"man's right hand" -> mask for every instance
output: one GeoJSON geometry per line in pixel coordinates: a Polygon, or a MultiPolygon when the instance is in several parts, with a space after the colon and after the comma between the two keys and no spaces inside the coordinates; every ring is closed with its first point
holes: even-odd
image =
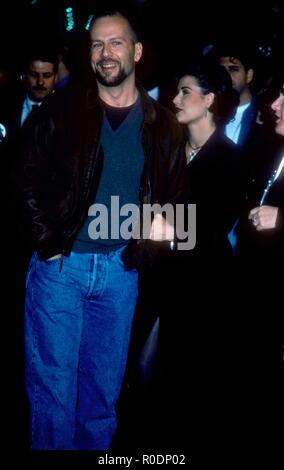
{"type": "Polygon", "coordinates": [[[62,254],[58,254],[56,255],[51,257],[46,260],[49,261],[53,261],[51,260],[61,259],[62,258],[62,254]]]}

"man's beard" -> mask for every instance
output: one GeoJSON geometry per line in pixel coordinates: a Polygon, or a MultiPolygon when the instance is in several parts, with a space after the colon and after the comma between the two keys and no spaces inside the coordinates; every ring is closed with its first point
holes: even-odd
{"type": "Polygon", "coordinates": [[[102,60],[97,63],[96,67],[92,66],[95,73],[95,76],[97,80],[100,84],[105,86],[108,87],[113,87],[121,85],[131,72],[131,71],[126,72],[125,70],[121,68],[121,66],[120,62],[116,61],[110,61],[116,63],[119,69],[117,75],[111,76],[113,75],[107,73],[107,71],[105,75],[100,69],[100,66],[103,66],[104,63],[109,62],[106,60],[102,60]]]}
{"type": "Polygon", "coordinates": [[[113,77],[106,77],[103,75],[97,70],[96,69],[95,74],[96,78],[98,82],[102,85],[109,87],[113,87],[118,86],[124,81],[127,76],[127,75],[124,70],[120,70],[119,74],[113,77]]]}

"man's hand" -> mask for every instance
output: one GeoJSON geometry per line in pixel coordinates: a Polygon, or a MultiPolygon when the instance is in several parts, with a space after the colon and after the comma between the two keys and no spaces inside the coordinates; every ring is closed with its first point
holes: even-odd
{"type": "Polygon", "coordinates": [[[150,240],[157,241],[170,241],[174,240],[174,227],[167,222],[163,217],[161,214],[156,214],[151,225],[150,238],[150,240]]]}
{"type": "Polygon", "coordinates": [[[47,261],[53,261],[51,260],[61,259],[63,255],[62,254],[58,254],[54,256],[52,256],[52,257],[47,259],[47,261]]]}
{"type": "Polygon", "coordinates": [[[265,230],[268,229],[272,229],[276,227],[276,224],[278,212],[278,207],[268,206],[260,206],[262,207],[257,207],[251,210],[248,217],[252,222],[257,231],[265,230]]]}

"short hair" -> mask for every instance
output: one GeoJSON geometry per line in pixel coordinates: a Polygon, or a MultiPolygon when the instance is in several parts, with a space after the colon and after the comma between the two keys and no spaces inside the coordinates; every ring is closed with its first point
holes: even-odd
{"type": "Polygon", "coordinates": [[[215,121],[218,126],[223,126],[233,118],[239,103],[239,94],[233,89],[231,77],[225,68],[219,64],[215,64],[204,62],[198,62],[200,63],[189,64],[188,66],[184,67],[180,74],[181,78],[185,76],[191,76],[195,78],[204,95],[212,93],[216,96],[209,110],[212,114],[215,121]]]}
{"type": "Polygon", "coordinates": [[[255,69],[256,65],[256,56],[255,52],[252,47],[248,44],[244,46],[238,43],[237,44],[228,42],[224,40],[223,44],[217,44],[215,51],[217,58],[219,59],[222,57],[228,57],[232,60],[239,60],[243,66],[246,72],[250,69],[255,69]]]}
{"type": "Polygon", "coordinates": [[[37,61],[47,62],[53,64],[55,74],[58,70],[58,66],[59,62],[57,53],[55,51],[51,50],[46,50],[39,48],[38,49],[34,49],[29,51],[26,55],[24,61],[23,68],[25,72],[27,72],[29,67],[32,62],[37,61]]]}
{"type": "Polygon", "coordinates": [[[122,9],[118,9],[110,7],[107,7],[103,8],[103,7],[97,11],[93,16],[91,21],[89,30],[91,31],[96,21],[101,18],[106,17],[114,17],[116,16],[124,19],[128,23],[131,36],[132,39],[135,44],[139,41],[139,37],[140,35],[138,26],[134,18],[129,11],[125,11],[122,9]]]}

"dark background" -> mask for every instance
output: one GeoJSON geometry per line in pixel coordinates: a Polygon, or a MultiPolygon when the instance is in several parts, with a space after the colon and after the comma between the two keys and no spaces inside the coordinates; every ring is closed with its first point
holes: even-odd
{"type": "Polygon", "coordinates": [[[57,44],[61,42],[68,42],[72,47],[79,67],[84,73],[84,62],[86,58],[85,40],[87,35],[85,27],[90,14],[94,13],[101,5],[110,4],[128,9],[134,16],[140,28],[145,48],[144,59],[140,67],[142,78],[148,79],[151,74],[174,76],[177,65],[184,61],[194,51],[198,51],[220,39],[225,41],[232,37],[245,44],[249,41],[254,44],[263,62],[262,71],[276,67],[283,51],[284,37],[284,1],[272,1],[256,4],[242,0],[227,3],[215,1],[211,2],[175,0],[122,0],[118,1],[98,0],[23,0],[19,2],[11,1],[1,2],[0,23],[0,63],[4,64],[17,73],[28,47],[40,41],[57,44]],[[66,8],[73,8],[74,28],[67,32],[66,8]]]}
{"type": "MultiPolygon", "coordinates": [[[[149,88],[160,82],[169,83],[174,79],[178,66],[187,60],[193,53],[202,51],[206,46],[217,41],[225,41],[233,37],[244,45],[252,43],[258,53],[261,79],[265,80],[267,75],[283,68],[284,30],[284,1],[268,1],[264,4],[253,5],[247,0],[224,3],[213,1],[209,4],[196,0],[144,0],[120,1],[114,2],[90,0],[23,0],[19,2],[2,0],[0,12],[0,66],[8,69],[15,78],[20,74],[23,60],[29,47],[41,42],[56,46],[61,43],[68,43],[73,51],[75,61],[82,76],[85,74],[88,57],[86,42],[88,33],[85,28],[89,15],[94,13],[103,4],[111,3],[126,8],[133,14],[138,24],[144,46],[144,56],[138,71],[140,79],[149,88]],[[66,8],[72,8],[74,15],[74,28],[70,31],[66,30],[66,8]]],[[[2,412],[1,429],[5,437],[2,441],[2,448],[8,452],[8,459],[26,460],[28,454],[27,425],[27,410],[22,391],[23,355],[20,360],[15,350],[18,344],[21,353],[22,330],[17,325],[18,317],[10,321],[16,325],[7,332],[3,327],[1,344],[6,346],[1,351],[1,359],[8,369],[2,368],[2,390],[5,396],[1,402],[2,412]],[[12,397],[11,389],[17,389],[17,397],[12,397]],[[9,341],[11,330],[14,337],[9,341]]],[[[38,468],[53,466],[52,455],[44,457],[34,454],[33,459],[38,459],[38,468]]],[[[2,306],[2,316],[11,316],[11,307],[2,306]]],[[[74,466],[81,465],[78,454],[72,457],[74,466]]],[[[57,461],[60,469],[60,458],[57,454],[57,461]]]]}

